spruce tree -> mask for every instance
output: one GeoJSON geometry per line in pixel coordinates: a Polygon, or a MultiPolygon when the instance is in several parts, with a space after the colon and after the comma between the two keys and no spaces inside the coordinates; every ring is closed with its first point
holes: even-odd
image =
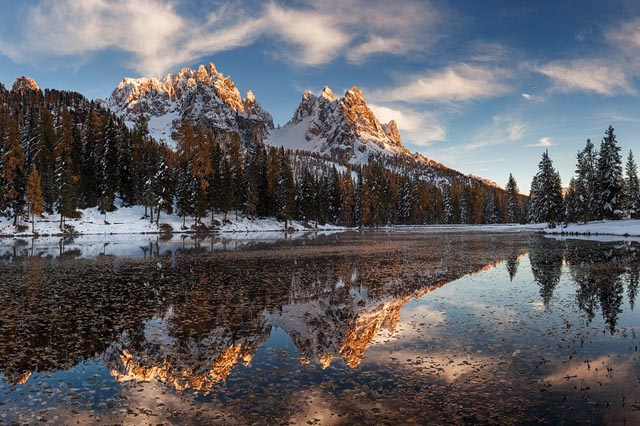
{"type": "Polygon", "coordinates": [[[616,218],[623,207],[623,181],[622,162],[620,152],[613,126],[609,126],[602,141],[600,149],[600,153],[598,161],[598,192],[599,208],[602,216],[606,218],[616,218]]]}
{"type": "Polygon", "coordinates": [[[529,213],[530,221],[537,223],[544,222],[552,222],[562,210],[563,204],[561,181],[559,173],[555,169],[546,149],[539,164],[539,169],[533,180],[531,187],[529,213]]]}
{"type": "Polygon", "coordinates": [[[632,151],[630,149],[628,156],[625,169],[626,175],[626,194],[627,208],[630,213],[634,215],[640,212],[640,186],[637,171],[637,166],[634,159],[632,151]]]}
{"type": "Polygon", "coordinates": [[[510,172],[508,181],[506,186],[507,196],[507,223],[516,223],[520,222],[520,214],[521,208],[520,204],[518,200],[518,194],[519,190],[515,179],[510,172]]]}
{"type": "Polygon", "coordinates": [[[70,217],[74,214],[77,204],[77,189],[78,176],[74,174],[72,158],[72,144],[73,142],[71,130],[72,123],[70,114],[66,110],[63,114],[63,123],[59,133],[58,140],[55,150],[55,163],[54,184],[55,206],[60,216],[60,230],[65,232],[65,217],[70,217]]]}
{"type": "Polygon", "coordinates": [[[14,219],[14,226],[19,225],[18,221],[22,213],[24,207],[24,203],[26,180],[26,172],[24,167],[25,157],[20,141],[20,135],[17,123],[13,118],[9,118],[6,129],[4,129],[3,141],[4,149],[2,161],[3,169],[4,202],[6,206],[11,209],[14,219]]]}
{"type": "Polygon", "coordinates": [[[588,139],[584,149],[578,152],[577,157],[575,188],[576,192],[576,220],[580,220],[584,222],[595,219],[599,216],[597,188],[598,182],[598,153],[590,139],[588,139]]]}
{"type": "Polygon", "coordinates": [[[576,179],[572,177],[566,190],[564,196],[564,213],[568,221],[577,221],[577,217],[579,216],[579,206],[577,194],[576,183],[576,179]]]}
{"type": "Polygon", "coordinates": [[[286,228],[287,230],[289,221],[292,219],[295,212],[295,183],[293,177],[291,166],[288,154],[284,151],[283,147],[279,149],[279,168],[277,192],[278,219],[284,221],[285,230],[286,228]]]}
{"type": "Polygon", "coordinates": [[[42,195],[40,174],[34,167],[29,176],[26,191],[26,198],[30,215],[32,220],[32,232],[35,232],[35,227],[36,217],[40,217],[42,215],[44,207],[44,200],[42,195]]]}

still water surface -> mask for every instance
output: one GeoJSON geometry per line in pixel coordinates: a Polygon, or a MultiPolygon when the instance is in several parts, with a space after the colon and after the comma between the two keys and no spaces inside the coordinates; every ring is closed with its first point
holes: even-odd
{"type": "Polygon", "coordinates": [[[529,234],[434,233],[436,232],[348,233],[261,242],[206,240],[119,245],[117,250],[65,243],[42,251],[28,242],[1,251],[0,270],[0,424],[47,422],[57,424],[447,424],[523,423],[640,424],[639,308],[635,307],[640,275],[639,244],[557,240],[529,234]]]}

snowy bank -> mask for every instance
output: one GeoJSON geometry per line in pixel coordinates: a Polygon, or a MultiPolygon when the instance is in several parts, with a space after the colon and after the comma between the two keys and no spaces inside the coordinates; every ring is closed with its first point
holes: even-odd
{"type": "Polygon", "coordinates": [[[390,227],[383,227],[379,229],[397,232],[475,232],[498,233],[534,232],[543,230],[547,225],[543,223],[541,224],[479,224],[475,225],[467,224],[450,224],[428,225],[398,225],[390,227]]]}
{"type": "Polygon", "coordinates": [[[640,220],[636,219],[624,219],[626,220],[597,221],[584,224],[570,224],[566,227],[558,227],[551,229],[547,228],[543,229],[545,233],[553,235],[560,235],[570,237],[583,237],[606,236],[608,241],[626,239],[626,238],[637,239],[640,235],[640,220]]]}
{"type": "MultiPolygon", "coordinates": [[[[183,218],[175,215],[161,214],[160,219],[160,226],[150,222],[150,218],[144,218],[145,211],[143,206],[121,207],[113,212],[107,213],[106,217],[96,208],[85,209],[80,211],[81,215],[79,219],[65,218],[65,224],[72,227],[72,233],[79,235],[151,234],[164,233],[169,226],[172,233],[193,233],[194,218],[186,218],[186,229],[183,228],[183,218]]],[[[217,226],[211,227],[211,216],[202,219],[202,223],[210,227],[210,231],[225,233],[270,232],[328,230],[345,229],[336,226],[324,225],[315,226],[298,222],[290,222],[286,231],[283,223],[273,218],[251,219],[238,215],[237,220],[234,213],[229,213],[225,223],[221,214],[214,216],[217,226]]],[[[22,221],[20,230],[14,227],[12,218],[1,217],[0,222],[0,237],[27,237],[34,236],[31,222],[22,221]]],[[[46,215],[36,219],[35,232],[38,236],[58,236],[62,234],[59,227],[60,216],[56,214],[46,215]]]]}

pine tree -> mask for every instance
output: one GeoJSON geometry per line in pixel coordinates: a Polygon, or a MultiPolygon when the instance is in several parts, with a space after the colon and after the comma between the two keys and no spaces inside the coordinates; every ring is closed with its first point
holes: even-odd
{"type": "Polygon", "coordinates": [[[3,140],[4,149],[2,161],[3,169],[4,204],[11,209],[14,219],[14,226],[19,225],[18,220],[22,214],[24,203],[26,180],[26,174],[24,166],[25,160],[25,156],[20,141],[21,139],[17,123],[14,119],[9,118],[6,129],[4,129],[3,140]]]}
{"type": "Polygon", "coordinates": [[[194,169],[192,166],[196,149],[195,136],[191,125],[185,122],[182,126],[179,133],[177,144],[178,168],[176,182],[176,202],[177,212],[183,219],[183,228],[186,228],[186,216],[192,215],[196,214],[196,200],[198,196],[199,188],[199,183],[196,176],[193,175],[194,169]]]}
{"type": "Polygon", "coordinates": [[[30,215],[32,219],[32,232],[35,232],[35,227],[36,217],[40,217],[42,215],[44,208],[44,201],[41,188],[41,180],[38,171],[34,168],[29,176],[26,191],[26,198],[30,215]]]}
{"type": "Polygon", "coordinates": [[[608,218],[614,218],[618,217],[618,211],[621,211],[623,207],[623,183],[622,162],[620,152],[620,148],[617,144],[616,136],[613,127],[609,126],[602,141],[600,149],[600,153],[598,161],[598,186],[599,208],[603,217],[608,218]]]}
{"type": "Polygon", "coordinates": [[[561,181],[559,173],[554,169],[552,161],[549,157],[548,150],[543,153],[541,162],[539,164],[539,170],[531,183],[530,204],[529,208],[530,212],[529,217],[531,221],[536,223],[545,222],[552,222],[562,210],[563,204],[561,181]]]}
{"type": "Polygon", "coordinates": [[[279,151],[279,168],[277,192],[278,219],[284,221],[285,230],[288,228],[288,222],[292,219],[295,212],[295,184],[291,168],[289,157],[282,147],[279,151]]]}
{"type": "Polygon", "coordinates": [[[442,191],[443,205],[443,223],[448,224],[453,223],[454,215],[453,207],[453,203],[450,184],[449,186],[448,184],[443,187],[442,191]]]}
{"type": "Polygon", "coordinates": [[[334,164],[329,175],[328,186],[328,215],[329,221],[333,224],[337,224],[341,223],[341,214],[343,195],[341,188],[341,178],[334,164]]]}
{"type": "Polygon", "coordinates": [[[407,177],[403,177],[400,184],[399,193],[399,199],[397,216],[400,223],[405,224],[412,222],[411,218],[414,206],[416,202],[416,193],[414,184],[411,178],[407,177]]]}
{"type": "Polygon", "coordinates": [[[350,169],[348,170],[339,178],[340,188],[340,197],[341,199],[339,216],[340,224],[351,227],[356,225],[356,221],[355,212],[357,203],[356,200],[356,194],[350,169]]]}
{"type": "MultiPolygon", "coordinates": [[[[56,133],[53,118],[47,109],[43,106],[40,112],[40,116],[39,125],[37,133],[37,140],[32,165],[38,169],[41,176],[43,197],[45,201],[45,209],[52,212],[57,195],[55,186],[56,150],[57,140],[61,137],[60,133],[64,132],[64,137],[70,141],[72,137],[72,121],[67,112],[62,114],[62,125],[57,136],[56,133]]],[[[95,174],[95,168],[90,171],[95,174]]]]}
{"type": "Polygon", "coordinates": [[[578,152],[577,156],[576,177],[575,185],[576,193],[576,220],[580,220],[586,222],[599,216],[597,197],[598,154],[592,142],[588,139],[584,149],[578,152]]]}
{"type": "Polygon", "coordinates": [[[520,215],[521,209],[520,204],[518,200],[518,194],[519,190],[515,179],[510,172],[508,181],[506,186],[507,196],[507,223],[517,223],[521,221],[520,215]]]}
{"type": "Polygon", "coordinates": [[[484,204],[484,218],[483,223],[494,224],[501,222],[500,215],[498,207],[497,192],[495,189],[489,191],[489,194],[487,194],[486,199],[487,200],[484,204]]]}
{"type": "Polygon", "coordinates": [[[571,178],[571,179],[567,188],[564,195],[564,213],[566,217],[567,222],[572,221],[577,221],[577,217],[579,216],[579,204],[577,195],[576,182],[575,178],[571,178]]]}
{"type": "Polygon", "coordinates": [[[630,149],[628,156],[625,169],[626,175],[626,190],[627,210],[633,215],[637,214],[640,210],[640,186],[637,171],[637,166],[634,159],[632,151],[630,149]]]}
{"type": "Polygon", "coordinates": [[[60,230],[65,231],[65,217],[71,217],[75,212],[77,204],[77,188],[78,176],[74,174],[72,158],[72,146],[73,140],[71,131],[72,119],[67,110],[63,111],[62,124],[58,137],[58,142],[55,148],[55,162],[54,185],[55,206],[60,216],[60,230]]]}

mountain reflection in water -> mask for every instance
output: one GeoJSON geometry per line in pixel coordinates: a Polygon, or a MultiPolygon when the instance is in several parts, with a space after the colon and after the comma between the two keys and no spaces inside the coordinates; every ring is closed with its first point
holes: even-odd
{"type": "Polygon", "coordinates": [[[273,241],[269,244],[250,244],[227,251],[207,240],[194,245],[161,250],[162,244],[151,245],[142,258],[102,255],[84,258],[81,247],[61,256],[16,252],[0,263],[0,376],[7,386],[24,386],[35,374],[70,371],[86,361],[106,366],[115,384],[157,382],[168,390],[218,397],[237,370],[239,381],[253,370],[252,361],[259,351],[270,347],[276,329],[284,333],[297,354],[299,368],[323,370],[335,364],[337,369],[367,370],[374,367],[361,365],[369,348],[378,344],[382,330],[388,336],[403,334],[397,328],[407,302],[417,303],[427,294],[465,276],[485,277],[491,269],[504,264],[504,280],[517,286],[520,275],[529,274],[522,264],[527,263],[541,301],[542,315],[553,315],[555,297],[565,275],[573,287],[573,306],[588,325],[600,314],[611,336],[618,332],[618,318],[626,306],[633,311],[640,273],[636,245],[616,245],[593,242],[567,242],[526,235],[443,234],[391,234],[381,233],[347,233],[307,240],[273,241]]]}

